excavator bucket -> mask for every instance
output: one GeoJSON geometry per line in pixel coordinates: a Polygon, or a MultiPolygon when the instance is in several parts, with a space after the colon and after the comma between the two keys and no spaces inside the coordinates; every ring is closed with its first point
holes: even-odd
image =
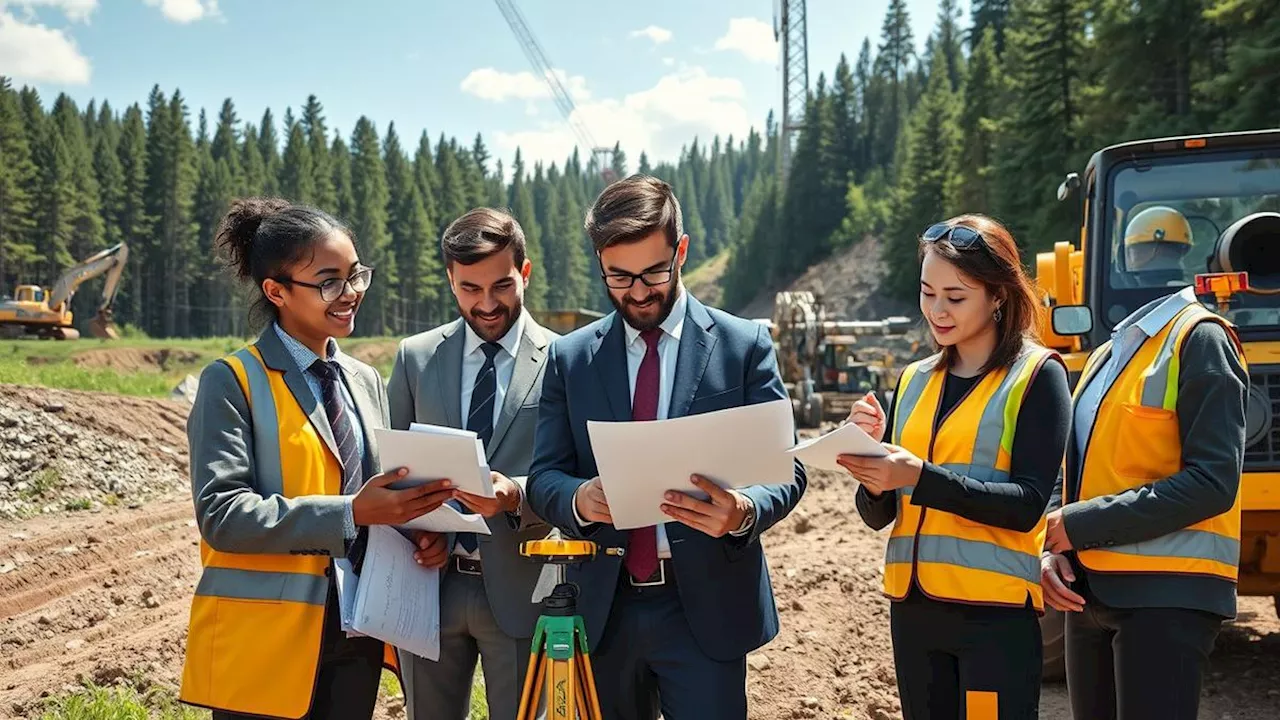
{"type": "Polygon", "coordinates": [[[114,340],[119,338],[119,332],[112,320],[110,311],[101,311],[89,322],[89,328],[92,335],[97,338],[114,340]]]}

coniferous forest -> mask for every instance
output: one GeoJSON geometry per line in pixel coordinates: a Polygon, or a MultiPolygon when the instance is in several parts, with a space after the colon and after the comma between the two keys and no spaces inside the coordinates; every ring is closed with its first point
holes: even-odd
{"type": "MultiPolygon", "coordinates": [[[[364,259],[378,270],[357,323],[362,334],[408,334],[453,317],[453,305],[439,260],[438,234],[451,220],[477,204],[510,208],[525,228],[536,275],[526,300],[532,308],[608,307],[581,222],[607,174],[652,173],[674,184],[692,242],[688,270],[721,253],[728,254],[723,303],[731,311],[871,233],[883,237],[888,287],[907,298],[914,294],[916,235],[930,223],[961,212],[986,212],[1006,221],[1028,254],[1075,236],[1071,203],[1057,204],[1053,192],[1066,171],[1080,171],[1093,151],[1114,142],[1158,136],[1280,127],[1280,12],[1274,0],[976,0],[962,13],[958,0],[942,0],[935,28],[919,53],[904,0],[889,0],[880,38],[855,39],[834,70],[811,77],[810,96],[786,180],[777,171],[778,125],[772,116],[745,137],[692,138],[676,161],[658,163],[615,146],[608,169],[577,154],[548,165],[494,157],[481,136],[401,138],[392,119],[361,118],[350,130],[329,127],[321,100],[310,95],[299,109],[248,117],[228,98],[219,109],[192,109],[178,89],[153,88],[145,101],[119,110],[105,101],[80,107],[66,95],[50,99],[0,76],[0,284],[6,293],[18,282],[51,285],[62,270],[105,246],[127,241],[132,252],[116,305],[116,320],[155,337],[246,334],[244,295],[227,281],[212,247],[214,227],[232,197],[271,193],[317,205],[351,224],[364,259]]],[[[90,282],[74,299],[78,318],[91,317],[99,285],[90,282]]]]}

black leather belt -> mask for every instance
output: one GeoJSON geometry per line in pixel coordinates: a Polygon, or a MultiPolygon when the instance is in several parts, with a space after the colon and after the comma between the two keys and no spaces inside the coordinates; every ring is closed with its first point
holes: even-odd
{"type": "Polygon", "coordinates": [[[482,560],[469,558],[458,555],[451,555],[449,563],[449,568],[463,574],[480,576],[478,575],[482,575],[482,560]]]}

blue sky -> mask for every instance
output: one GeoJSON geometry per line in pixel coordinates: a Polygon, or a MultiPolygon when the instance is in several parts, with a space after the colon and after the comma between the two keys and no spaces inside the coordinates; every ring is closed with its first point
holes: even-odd
{"type": "MultiPolygon", "coordinates": [[[[311,92],[324,104],[329,125],[347,136],[362,113],[376,122],[381,135],[393,120],[404,144],[413,146],[423,129],[469,141],[482,131],[492,154],[509,162],[518,144],[529,157],[550,161],[562,159],[575,142],[572,133],[491,0],[0,0],[0,73],[37,88],[47,105],[64,90],[80,103],[107,98],[117,109],[144,100],[155,83],[167,92],[180,88],[191,106],[193,121],[202,106],[213,121],[224,97],[232,97],[241,119],[257,122],[268,106],[280,121],[286,107],[298,109],[311,92]]],[[[560,70],[587,126],[601,145],[621,141],[633,166],[643,149],[654,159],[671,159],[695,136],[744,135],[749,127],[763,128],[767,113],[780,105],[780,62],[772,38],[773,0],[516,0],[553,66],[560,70]]],[[[808,0],[810,83],[822,72],[832,73],[842,51],[854,60],[865,36],[876,42],[888,0],[808,0]]],[[[915,37],[919,47],[936,22],[937,0],[908,0],[915,37]]]]}

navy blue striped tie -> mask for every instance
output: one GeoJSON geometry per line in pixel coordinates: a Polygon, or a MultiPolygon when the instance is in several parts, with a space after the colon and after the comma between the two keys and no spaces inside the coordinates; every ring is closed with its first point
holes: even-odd
{"type": "MultiPolygon", "coordinates": [[[[320,380],[322,401],[337,447],[342,470],[342,482],[341,495],[355,494],[363,485],[363,468],[355,433],[360,431],[348,410],[342,396],[340,371],[335,363],[318,359],[308,369],[320,380]]],[[[348,560],[359,570],[368,536],[361,531],[348,549],[348,560]]]]}
{"type": "MultiPolygon", "coordinates": [[[[496,399],[497,383],[495,357],[502,348],[498,343],[487,342],[480,346],[486,357],[485,361],[476,378],[471,396],[469,411],[466,423],[466,429],[476,433],[487,448],[493,433],[493,416],[496,399]]],[[[457,542],[468,552],[474,552],[477,546],[477,541],[474,533],[465,532],[457,534],[457,542]]],[[[462,512],[471,512],[463,506],[462,512]]]]}

